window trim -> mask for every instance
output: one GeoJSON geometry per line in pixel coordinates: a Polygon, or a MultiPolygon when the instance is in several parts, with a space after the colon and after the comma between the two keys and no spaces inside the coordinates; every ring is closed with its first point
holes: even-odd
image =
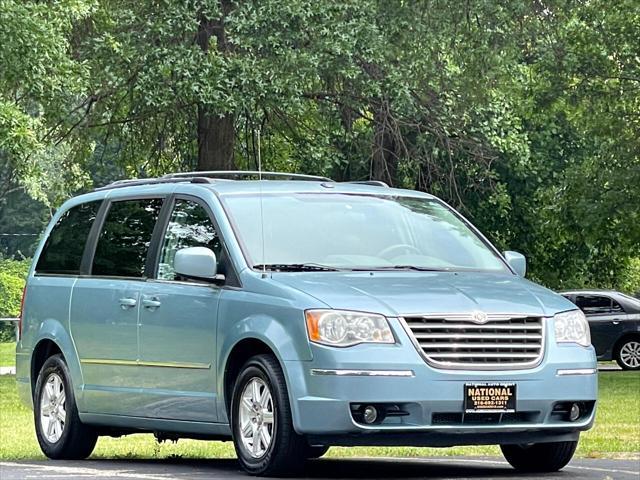
{"type": "Polygon", "coordinates": [[[110,202],[106,199],[103,199],[93,224],[86,241],[80,268],[80,276],[90,276],[93,261],[98,240],[108,211],[110,207],[110,202]]]}
{"type": "Polygon", "coordinates": [[[220,226],[212,210],[206,201],[202,198],[191,194],[175,193],[168,196],[156,224],[157,230],[154,230],[154,234],[147,261],[147,267],[149,267],[147,281],[166,283],[200,286],[211,286],[211,283],[197,282],[189,282],[174,280],[158,279],[158,273],[162,247],[170,219],[178,200],[190,201],[198,205],[204,209],[210,220],[221,242],[221,254],[217,261],[219,262],[224,261],[227,272],[225,282],[221,287],[242,288],[239,275],[238,275],[227,245],[226,239],[221,231],[220,226]]]}

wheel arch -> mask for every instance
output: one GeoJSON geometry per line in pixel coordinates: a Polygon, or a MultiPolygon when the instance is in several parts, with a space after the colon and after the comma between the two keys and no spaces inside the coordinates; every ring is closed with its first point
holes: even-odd
{"type": "Polygon", "coordinates": [[[272,347],[260,339],[253,337],[247,337],[237,342],[229,353],[225,365],[223,377],[223,391],[224,411],[228,419],[229,417],[231,398],[233,389],[236,379],[247,360],[253,356],[261,354],[270,354],[275,356],[283,369],[283,365],[272,347]]]}
{"type": "Polygon", "coordinates": [[[287,386],[290,404],[293,412],[295,408],[295,400],[292,396],[290,376],[287,370],[285,361],[292,355],[292,344],[291,339],[281,325],[277,323],[271,325],[271,329],[247,329],[243,335],[236,339],[233,343],[229,342],[222,350],[221,360],[219,364],[218,375],[218,390],[219,394],[218,409],[218,418],[221,423],[230,421],[229,411],[233,387],[237,376],[245,362],[252,356],[260,354],[271,354],[276,358],[283,372],[287,386]],[[261,332],[269,332],[269,337],[261,332]],[[273,339],[279,340],[274,343],[273,339]]]}
{"type": "Polygon", "coordinates": [[[62,355],[71,375],[70,381],[73,386],[76,402],[81,406],[82,374],[80,364],[73,341],[70,335],[60,322],[50,319],[43,322],[38,333],[38,340],[36,341],[31,354],[30,363],[30,377],[31,395],[33,397],[38,374],[46,359],[53,355],[58,353],[62,355]]]}
{"type": "Polygon", "coordinates": [[[36,345],[33,351],[30,370],[31,376],[31,384],[32,392],[34,392],[39,372],[47,359],[56,354],[60,354],[64,357],[62,351],[56,342],[48,338],[46,338],[39,341],[36,345]]]}
{"type": "Polygon", "coordinates": [[[312,360],[312,354],[308,339],[302,306],[294,306],[289,302],[278,301],[276,306],[267,302],[263,296],[252,293],[234,292],[227,297],[222,297],[219,308],[218,317],[215,365],[216,371],[217,417],[219,422],[224,423],[228,422],[228,406],[230,402],[230,393],[239,364],[253,354],[268,353],[275,356],[284,374],[292,410],[296,408],[292,390],[292,372],[288,371],[288,364],[303,362],[312,360]]]}

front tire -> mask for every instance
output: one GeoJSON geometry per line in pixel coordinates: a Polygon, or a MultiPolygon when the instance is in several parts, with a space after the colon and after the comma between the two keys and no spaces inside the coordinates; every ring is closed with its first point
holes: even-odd
{"type": "Polygon", "coordinates": [[[636,338],[631,338],[623,341],[617,349],[615,353],[615,359],[619,366],[624,370],[640,370],[640,339],[636,338]]]}
{"type": "Polygon", "coordinates": [[[94,430],[80,421],[78,413],[68,368],[62,356],[58,354],[50,357],[46,360],[39,373],[35,388],[34,409],[34,417],[37,440],[43,453],[50,459],[84,459],[92,453],[98,437],[94,430]]]}
{"type": "Polygon", "coordinates": [[[307,445],[305,439],[296,433],[293,426],[287,388],[283,372],[276,358],[272,355],[263,354],[252,357],[243,366],[234,386],[231,405],[231,421],[234,444],[238,459],[242,467],[251,475],[282,476],[298,472],[303,467],[307,445]]]}
{"type": "Polygon", "coordinates": [[[532,472],[539,473],[559,471],[569,463],[573,456],[578,443],[577,441],[545,443],[526,445],[501,445],[501,449],[505,458],[513,468],[521,472],[532,472]]]}

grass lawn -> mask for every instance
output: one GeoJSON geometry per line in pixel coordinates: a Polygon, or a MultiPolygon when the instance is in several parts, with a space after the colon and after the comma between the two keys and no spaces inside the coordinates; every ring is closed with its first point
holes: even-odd
{"type": "MultiPolygon", "coordinates": [[[[600,399],[595,428],[582,435],[578,455],[584,457],[609,457],[640,458],[640,372],[602,372],[600,376],[600,399]]],[[[177,444],[170,443],[157,444],[152,435],[142,434],[113,439],[104,437],[100,439],[92,458],[152,458],[185,457],[199,458],[216,457],[234,457],[233,447],[231,443],[180,440],[177,444]]],[[[32,412],[18,402],[14,376],[2,376],[0,380],[0,459],[14,459],[43,458],[36,441],[33,425],[32,412]]],[[[500,455],[499,448],[491,446],[484,447],[460,447],[445,449],[419,448],[332,448],[328,456],[401,456],[405,457],[439,455],[500,455]]]]}
{"type": "Polygon", "coordinates": [[[15,366],[15,351],[16,345],[15,341],[10,343],[0,343],[0,366],[15,366]]]}

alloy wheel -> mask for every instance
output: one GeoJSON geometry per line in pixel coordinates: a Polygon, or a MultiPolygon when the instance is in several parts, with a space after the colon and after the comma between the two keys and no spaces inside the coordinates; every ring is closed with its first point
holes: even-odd
{"type": "Polygon", "coordinates": [[[42,391],[40,403],[40,421],[42,432],[47,441],[51,443],[56,443],[62,437],[66,423],[66,394],[64,384],[60,376],[56,373],[51,373],[44,384],[42,391]]]}
{"type": "Polygon", "coordinates": [[[621,347],[619,356],[621,361],[627,366],[634,369],[640,367],[640,342],[636,341],[628,341],[621,347]]]}
{"type": "Polygon", "coordinates": [[[273,440],[274,428],[274,408],[272,395],[268,386],[265,381],[258,377],[253,377],[248,381],[243,390],[240,401],[239,408],[240,435],[242,444],[246,451],[254,458],[261,458],[268,450],[273,440]]]}

